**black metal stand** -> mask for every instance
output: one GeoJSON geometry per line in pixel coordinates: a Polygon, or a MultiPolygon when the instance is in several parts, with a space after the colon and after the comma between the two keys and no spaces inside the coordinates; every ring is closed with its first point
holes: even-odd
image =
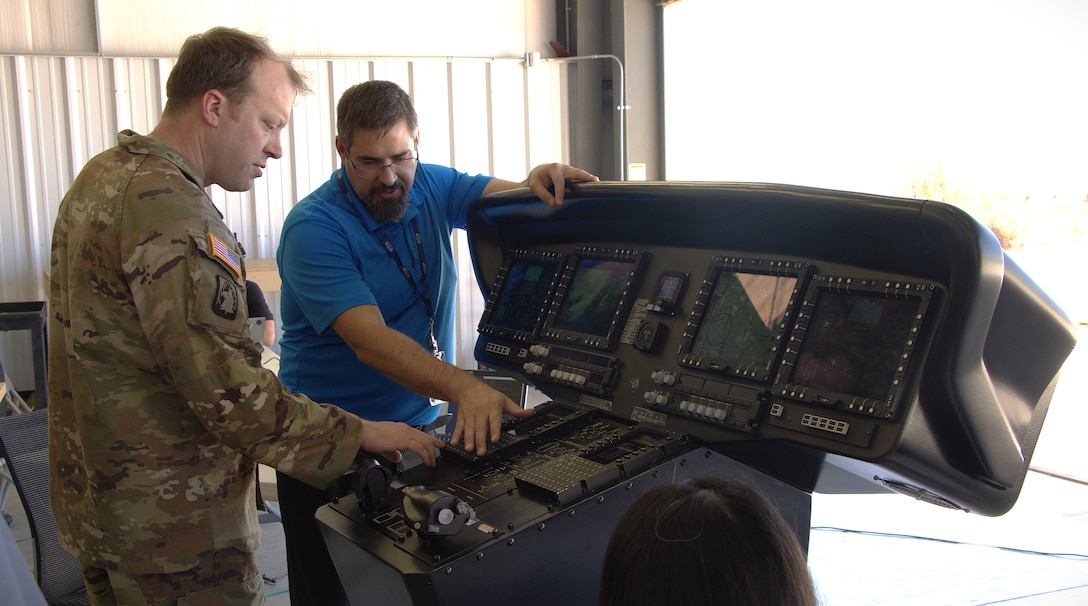
{"type": "Polygon", "coordinates": [[[32,352],[32,357],[34,368],[36,407],[47,407],[46,351],[45,340],[45,302],[39,301],[19,302],[0,303],[0,331],[25,330],[31,330],[32,352]]]}

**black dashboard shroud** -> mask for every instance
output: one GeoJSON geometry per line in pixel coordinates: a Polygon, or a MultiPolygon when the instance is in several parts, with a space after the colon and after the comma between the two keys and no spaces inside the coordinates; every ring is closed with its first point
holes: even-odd
{"type": "Polygon", "coordinates": [[[804,490],[840,492],[898,489],[940,504],[988,515],[1004,514],[1018,496],[1059,369],[1076,342],[1075,326],[1004,252],[989,229],[958,208],[943,203],[782,185],[742,183],[626,183],[574,184],[561,207],[551,209],[523,190],[487,197],[472,211],[468,228],[479,287],[494,298],[495,275],[512,252],[576,256],[585,249],[635,251],[644,258],[643,276],[628,287],[634,304],[624,313],[624,335],[591,363],[580,362],[600,345],[549,334],[547,317],[536,337],[498,356],[496,341],[483,332],[476,348],[479,362],[522,378],[556,400],[586,403],[616,417],[657,424],[687,435],[804,490]],[[663,308],[658,303],[663,278],[689,275],[692,285],[663,308]]]}

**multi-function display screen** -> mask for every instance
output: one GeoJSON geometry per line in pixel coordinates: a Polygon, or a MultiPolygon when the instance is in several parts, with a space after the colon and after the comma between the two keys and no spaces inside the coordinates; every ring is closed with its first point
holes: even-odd
{"type": "Polygon", "coordinates": [[[762,365],[767,363],[775,348],[776,338],[780,333],[797,281],[797,277],[788,277],[720,271],[709,299],[700,325],[691,348],[691,353],[742,364],[762,365]]]}
{"type": "Polygon", "coordinates": [[[618,336],[621,321],[630,308],[636,281],[640,276],[646,255],[635,251],[617,251],[588,248],[579,248],[570,256],[572,260],[565,269],[558,288],[554,305],[545,322],[545,336],[562,340],[578,341],[583,345],[605,349],[611,348],[618,336]]]}
{"type": "Polygon", "coordinates": [[[791,374],[790,383],[873,400],[886,400],[896,376],[902,370],[904,350],[912,331],[921,302],[919,298],[893,298],[867,293],[842,293],[821,289],[791,374]]]}
{"type": "Polygon", "coordinates": [[[604,260],[583,258],[578,261],[570,288],[560,307],[555,324],[555,328],[602,337],[607,336],[635,266],[634,262],[604,260]]]}
{"type": "Polygon", "coordinates": [[[527,338],[535,335],[540,327],[554,289],[555,281],[564,263],[564,255],[515,253],[506,262],[496,281],[480,323],[480,333],[517,338],[527,338]]]}
{"type": "Polygon", "coordinates": [[[899,393],[911,379],[912,358],[917,354],[917,343],[931,302],[940,289],[936,284],[919,281],[891,281],[881,278],[815,275],[803,299],[796,324],[790,336],[790,345],[772,388],[776,394],[817,404],[887,419],[895,418],[900,403],[899,393]]]}
{"type": "Polygon", "coordinates": [[[751,261],[747,263],[720,261],[712,265],[693,311],[689,329],[681,348],[680,364],[706,369],[722,371],[761,380],[768,380],[796,304],[798,289],[803,279],[805,267],[791,267],[771,274],[747,269],[768,266],[766,262],[751,261]]]}

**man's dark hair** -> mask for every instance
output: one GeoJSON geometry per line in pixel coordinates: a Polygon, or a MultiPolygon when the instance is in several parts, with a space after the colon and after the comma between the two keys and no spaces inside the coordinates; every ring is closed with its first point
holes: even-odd
{"type": "Polygon", "coordinates": [[[197,99],[209,90],[218,90],[233,104],[240,103],[253,90],[252,73],[262,61],[272,61],[283,65],[297,93],[306,94],[312,92],[305,77],[294,68],[291,63],[272,50],[267,39],[231,28],[215,27],[201,34],[194,35],[187,38],[180,51],[178,59],[167,80],[166,87],[167,100],[163,114],[173,113],[197,99]]]}
{"type": "Polygon", "coordinates": [[[395,83],[386,81],[369,81],[351,86],[342,95],[337,106],[337,135],[345,147],[350,146],[355,129],[360,129],[384,134],[402,121],[406,122],[410,132],[414,135],[418,128],[418,118],[411,97],[395,83]]]}

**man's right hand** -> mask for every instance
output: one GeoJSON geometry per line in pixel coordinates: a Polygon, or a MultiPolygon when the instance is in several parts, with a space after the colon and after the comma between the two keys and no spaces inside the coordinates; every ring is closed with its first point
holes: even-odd
{"type": "Polygon", "coordinates": [[[507,397],[475,378],[471,378],[465,391],[450,403],[456,407],[456,422],[451,437],[451,444],[455,445],[463,438],[465,451],[474,452],[479,456],[486,454],[488,439],[492,443],[499,442],[503,413],[509,414],[517,418],[526,418],[533,415],[532,409],[523,409],[507,397]]]}

